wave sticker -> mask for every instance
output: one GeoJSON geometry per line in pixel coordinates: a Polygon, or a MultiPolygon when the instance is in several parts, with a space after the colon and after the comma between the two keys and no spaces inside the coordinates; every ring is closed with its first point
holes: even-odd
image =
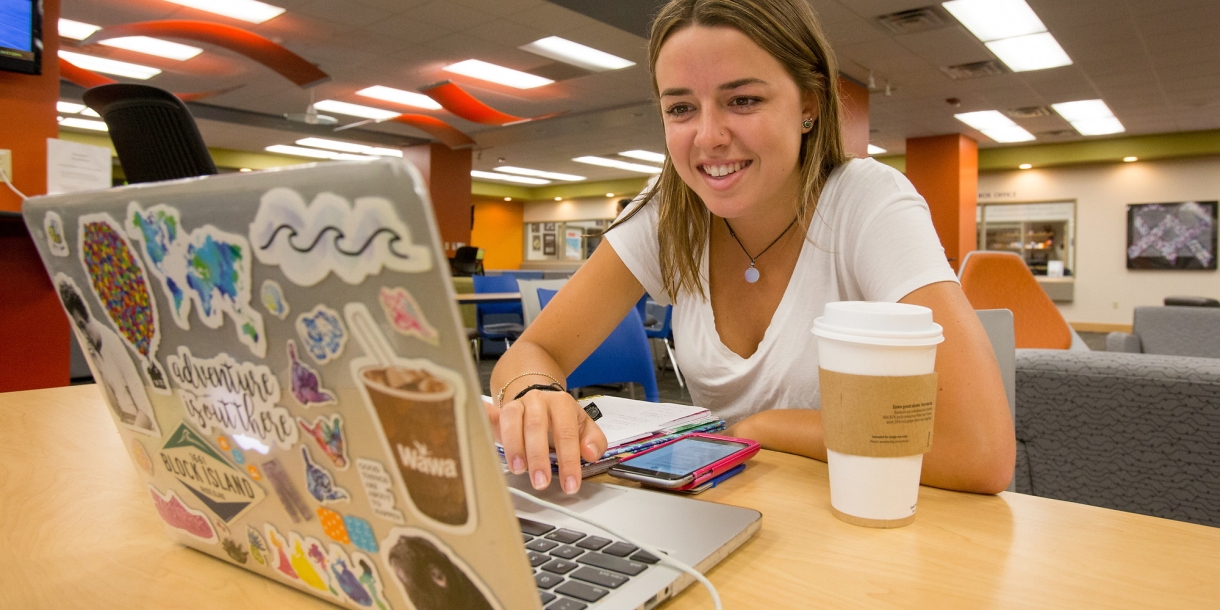
{"type": "Polygon", "coordinates": [[[414,244],[408,227],[398,216],[391,201],[381,197],[361,197],[352,202],[333,193],[320,193],[308,205],[296,191],[282,186],[265,193],[249,230],[250,241],[255,247],[255,255],[261,263],[279,267],[286,277],[297,285],[314,286],[333,272],[347,284],[358,284],[368,276],[380,273],[383,267],[402,272],[421,272],[432,268],[431,253],[426,246],[414,244]]]}
{"type": "Polygon", "coordinates": [[[251,305],[251,263],[249,243],[242,236],[221,231],[210,225],[188,231],[182,226],[178,209],[159,203],[144,211],[137,202],[132,202],[127,209],[127,233],[139,242],[153,272],[158,278],[171,305],[172,316],[178,327],[189,330],[189,317],[193,302],[197,307],[197,316],[209,328],[216,329],[222,326],[226,314],[234,321],[239,341],[249,347],[252,353],[260,358],[266,356],[266,343],[262,316],[251,305]]]}

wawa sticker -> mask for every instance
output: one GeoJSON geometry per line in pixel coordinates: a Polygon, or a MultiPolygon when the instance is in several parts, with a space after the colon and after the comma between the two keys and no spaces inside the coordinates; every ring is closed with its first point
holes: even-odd
{"type": "Polygon", "coordinates": [[[233,466],[201,436],[193,431],[187,424],[182,423],[168,439],[159,452],[159,460],[164,469],[173,474],[183,486],[224,522],[231,523],[265,498],[266,494],[243,470],[233,466]]]}
{"type": "Polygon", "coordinates": [[[115,333],[93,316],[82,292],[73,279],[65,274],[59,272],[54,279],[58,293],[71,321],[79,343],[85,352],[90,369],[119,425],[143,434],[159,437],[161,433],[143,381],[125,346],[125,342],[115,333]]]}
{"type": "Polygon", "coordinates": [[[262,195],[258,211],[249,229],[249,239],[255,248],[255,256],[265,265],[277,266],[290,281],[301,286],[314,286],[333,272],[347,284],[358,284],[368,276],[378,274],[384,268],[404,272],[421,272],[432,268],[431,253],[426,246],[414,244],[408,227],[398,216],[391,201],[381,197],[361,197],[352,202],[333,193],[320,193],[309,204],[294,190],[280,186],[262,195]]]}
{"type": "Polygon", "coordinates": [[[491,591],[464,561],[431,532],[414,528],[393,528],[387,538],[382,541],[381,558],[389,568],[400,591],[415,610],[439,610],[457,608],[472,610],[500,610],[502,606],[491,591]]]}
{"type": "Polygon", "coordinates": [[[199,319],[209,328],[216,329],[222,326],[226,315],[232,319],[240,342],[247,346],[256,357],[263,358],[267,354],[263,318],[251,305],[251,258],[249,245],[243,236],[223,232],[210,225],[189,231],[182,225],[178,209],[162,204],[143,210],[137,202],[131,202],[127,211],[127,234],[143,244],[142,250],[167,297],[174,322],[185,331],[190,327],[189,317],[193,303],[199,319]]]}
{"type": "Polygon", "coordinates": [[[403,287],[392,288],[382,287],[379,294],[379,301],[388,321],[397,332],[406,336],[411,336],[432,345],[439,345],[439,334],[427,321],[415,298],[403,287]]]}
{"type": "Polygon", "coordinates": [[[432,526],[449,532],[463,534],[472,532],[476,525],[476,506],[467,435],[462,433],[465,428],[465,379],[457,373],[423,359],[407,359],[397,356],[364,304],[350,302],[344,309],[348,326],[366,355],[352,360],[350,367],[352,377],[378,430],[384,448],[397,459],[397,467],[391,471],[396,484],[406,490],[407,504],[416,516],[432,526]]]}
{"type": "Polygon", "coordinates": [[[155,359],[160,340],[158,315],[155,301],[141,260],[124,235],[121,227],[108,213],[82,215],[78,220],[78,251],[82,265],[88,276],[91,289],[123,341],[140,356],[142,365],[154,390],[164,393],[169,392],[164,373],[155,359]]]}
{"type": "Polygon", "coordinates": [[[189,507],[182,501],[172,489],[168,490],[163,494],[153,486],[149,484],[149,489],[153,498],[157,512],[165,523],[171,527],[190,536],[199,541],[215,545],[218,539],[212,525],[203,512],[189,507]]]}
{"type": "Polygon", "coordinates": [[[290,339],[287,342],[287,352],[290,364],[291,393],[303,407],[311,407],[335,403],[335,398],[333,393],[322,388],[320,376],[317,371],[300,360],[294,340],[290,339]]]}
{"type": "Polygon", "coordinates": [[[171,377],[178,387],[177,393],[184,408],[186,419],[193,424],[204,434],[211,434],[215,428],[232,435],[255,439],[266,445],[274,444],[282,449],[289,449],[299,441],[299,435],[295,421],[287,409],[277,405],[281,395],[277,378],[267,366],[238,361],[223,353],[211,358],[195,358],[187,346],[180,346],[177,354],[169,357],[167,362],[171,377]]]}
{"type": "Polygon", "coordinates": [[[44,217],[43,224],[47,242],[48,248],[52,255],[60,257],[65,257],[69,255],[69,249],[62,219],[58,213],[53,211],[48,211],[44,217]]]}

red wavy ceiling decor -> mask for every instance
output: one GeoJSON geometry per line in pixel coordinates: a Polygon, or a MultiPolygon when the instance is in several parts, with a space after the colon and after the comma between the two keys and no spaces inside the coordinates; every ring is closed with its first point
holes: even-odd
{"type": "Polygon", "coordinates": [[[116,83],[117,81],[87,69],[81,68],[59,57],[58,61],[61,78],[86,89],[103,85],[116,83]]]}
{"type": "Polygon", "coordinates": [[[458,85],[449,81],[443,81],[436,84],[423,87],[418,90],[436,101],[445,109],[460,117],[477,123],[501,126],[545,119],[564,114],[567,110],[533,117],[520,117],[501,112],[485,104],[477,99],[458,85]]]}
{"type": "Polygon", "coordinates": [[[210,44],[228,49],[270,68],[300,87],[309,87],[329,80],[330,76],[305,59],[282,46],[257,34],[237,27],[216,23],[192,20],[160,20],[133,23],[103,28],[84,40],[81,44],[93,44],[106,39],[133,36],[142,36],[185,39],[210,44]]]}
{"type": "Polygon", "coordinates": [[[450,148],[455,149],[474,145],[475,141],[468,136],[442,120],[434,117],[418,114],[401,114],[388,120],[405,124],[421,130],[450,148]]]}

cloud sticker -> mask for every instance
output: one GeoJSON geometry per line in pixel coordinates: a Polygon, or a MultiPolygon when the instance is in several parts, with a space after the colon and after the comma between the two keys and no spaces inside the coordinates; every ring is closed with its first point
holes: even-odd
{"type": "Polygon", "coordinates": [[[380,197],[361,197],[352,202],[332,193],[320,193],[309,204],[293,189],[278,187],[265,193],[249,230],[249,238],[255,249],[255,255],[261,263],[279,267],[289,280],[301,286],[314,286],[333,272],[348,284],[358,284],[368,276],[380,273],[383,267],[402,272],[422,272],[431,268],[431,251],[425,246],[412,243],[410,230],[398,216],[391,201],[380,197]]]}

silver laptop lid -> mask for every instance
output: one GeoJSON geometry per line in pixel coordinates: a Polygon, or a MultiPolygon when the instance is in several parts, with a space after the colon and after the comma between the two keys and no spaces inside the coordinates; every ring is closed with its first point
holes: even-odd
{"type": "Polygon", "coordinates": [[[358,608],[477,609],[537,608],[539,603],[494,449],[424,183],[414,168],[397,159],[369,162],[331,163],[264,172],[227,175],[31,199],[23,213],[125,442],[170,535],[186,545],[337,604],[358,608]]]}

